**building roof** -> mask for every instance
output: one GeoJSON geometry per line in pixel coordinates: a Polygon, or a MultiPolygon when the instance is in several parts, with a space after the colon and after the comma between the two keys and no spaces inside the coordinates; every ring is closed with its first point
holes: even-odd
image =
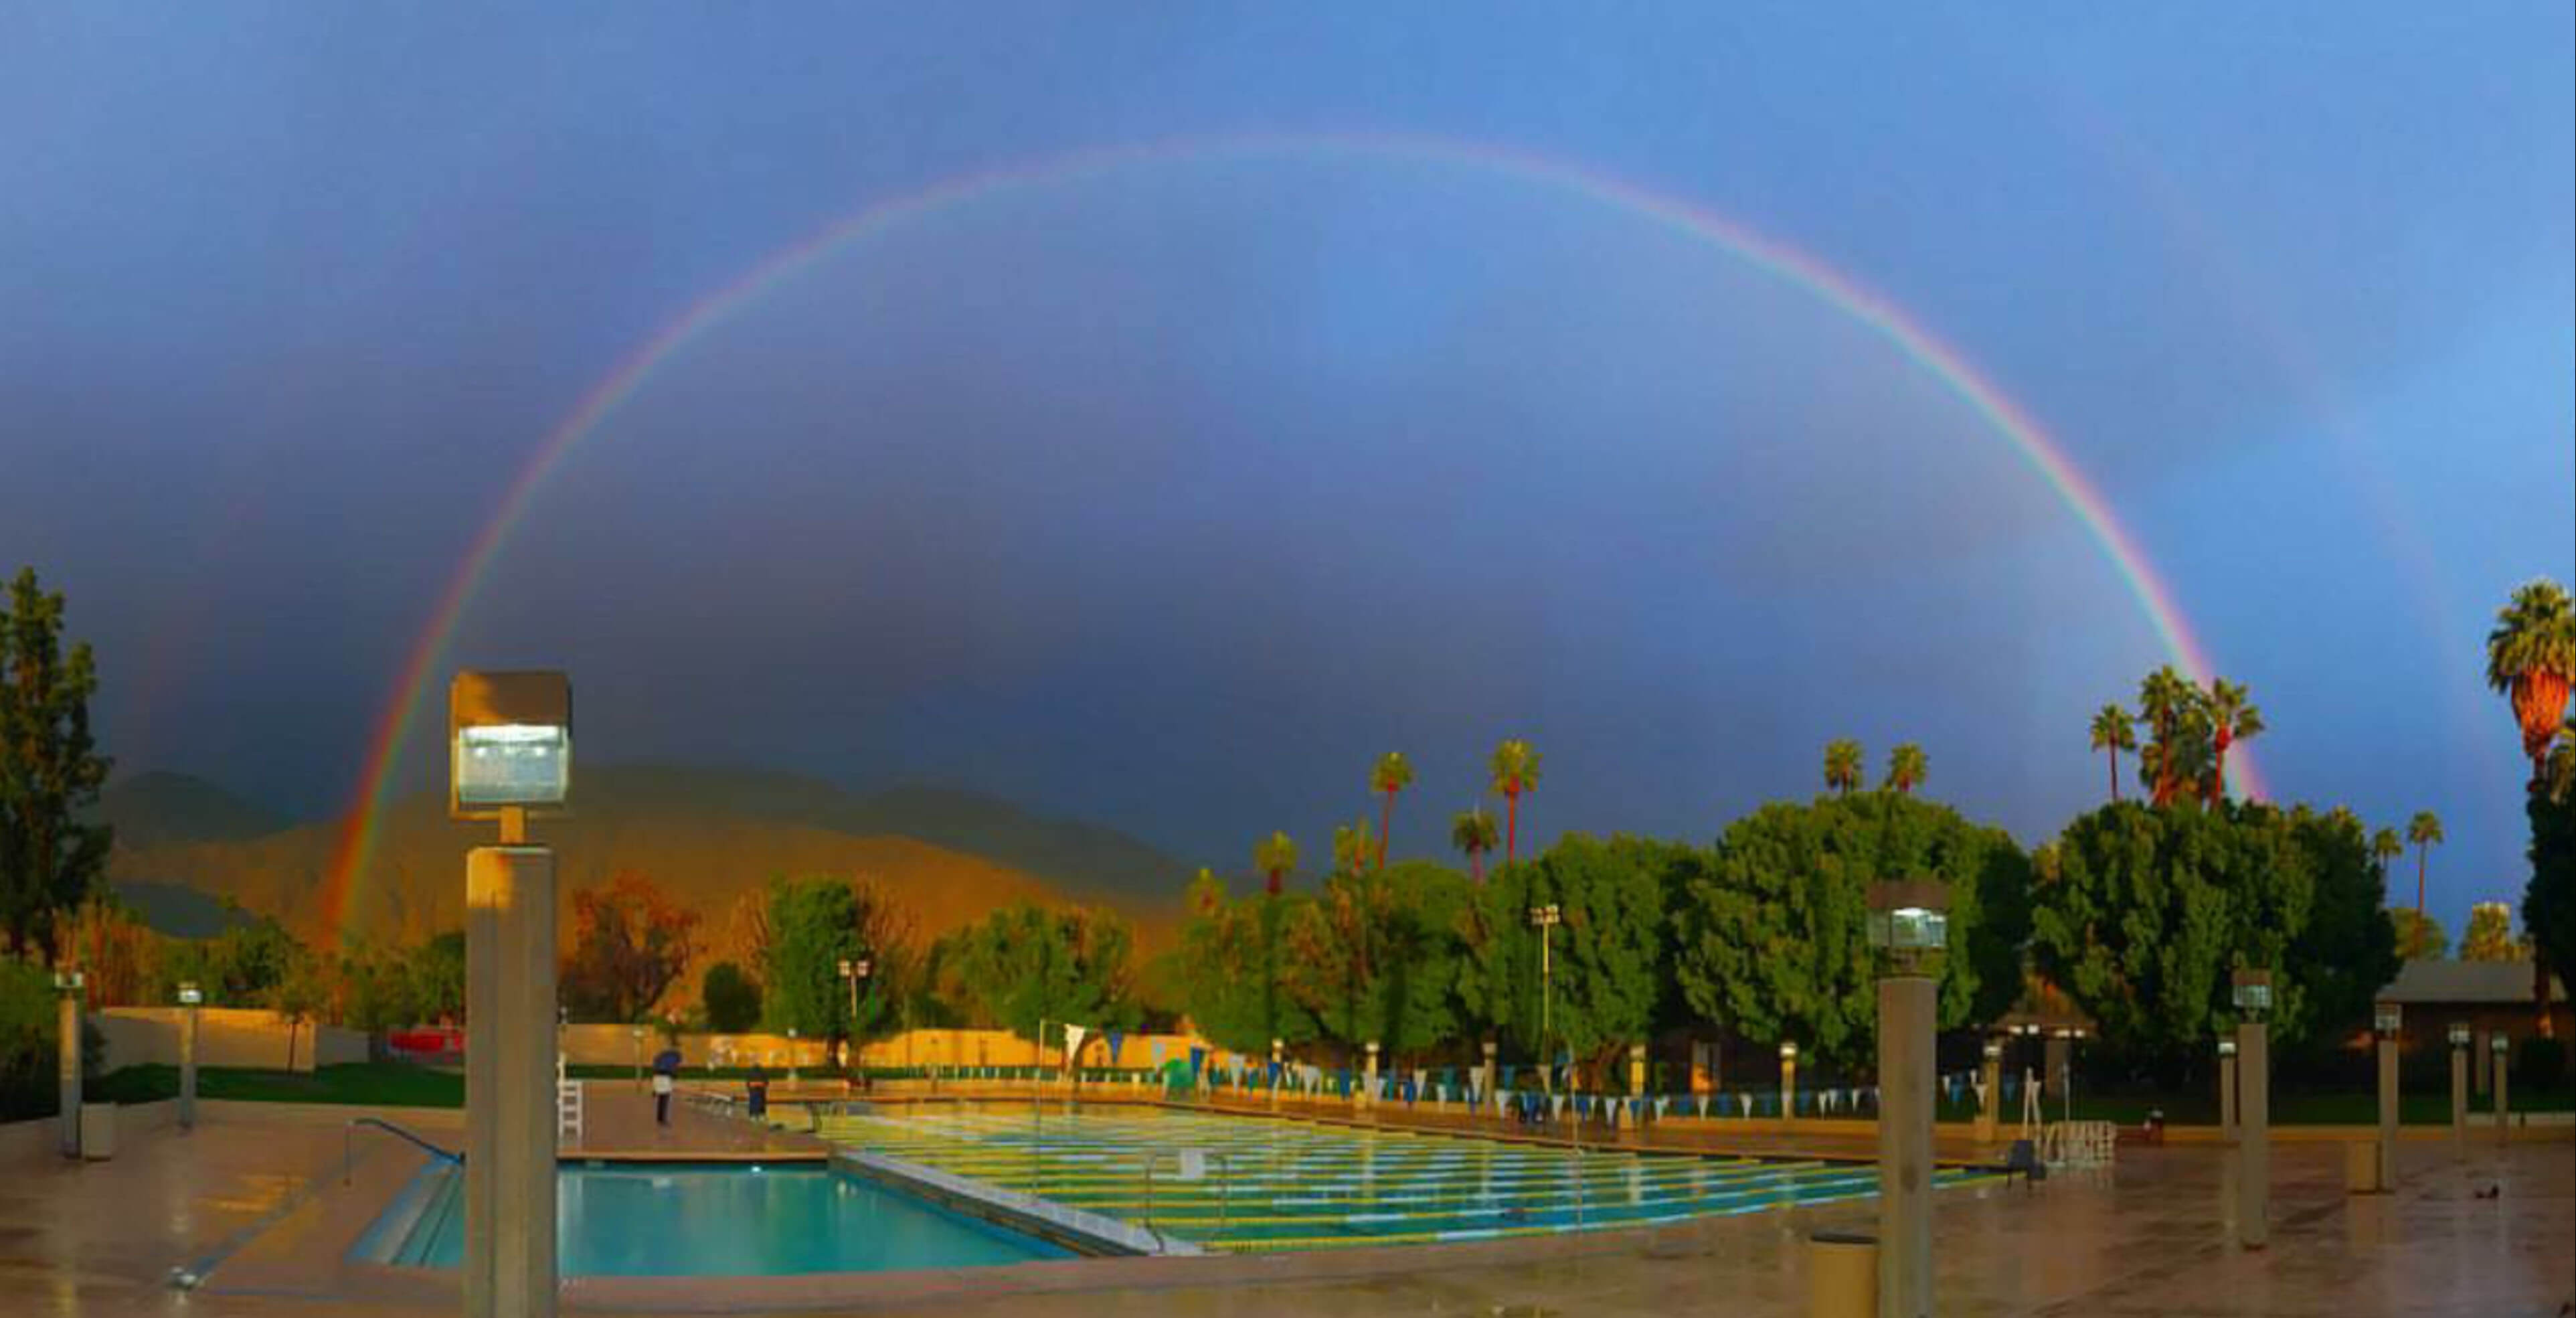
{"type": "MultiPolygon", "coordinates": [[[[2529,961],[2461,961],[2442,959],[2421,959],[2404,961],[2398,974],[2380,994],[2380,999],[2402,1003],[2479,1004],[2509,1005],[2534,1003],[2534,964],[2529,961]]],[[[2551,975],[2551,1000],[2564,1002],[2567,990],[2559,977],[2551,975]]]]}

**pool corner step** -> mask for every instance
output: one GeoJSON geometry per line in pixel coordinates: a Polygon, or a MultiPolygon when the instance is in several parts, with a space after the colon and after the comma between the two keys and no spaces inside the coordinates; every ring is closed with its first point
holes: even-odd
{"type": "Polygon", "coordinates": [[[834,1150],[831,1164],[837,1169],[920,1196],[960,1212],[1032,1234],[1083,1254],[1193,1256],[1208,1253],[1200,1244],[1024,1192],[1001,1188],[944,1170],[863,1149],[844,1147],[834,1150]]]}

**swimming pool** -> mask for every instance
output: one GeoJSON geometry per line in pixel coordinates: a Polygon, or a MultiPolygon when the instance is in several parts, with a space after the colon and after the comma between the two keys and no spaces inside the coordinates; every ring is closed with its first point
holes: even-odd
{"type": "MultiPolygon", "coordinates": [[[[1218,1250],[1259,1251],[1486,1239],[1644,1225],[1875,1195],[1874,1165],[1572,1149],[1452,1135],[1141,1107],[958,1103],[824,1118],[823,1135],[832,1140],[1119,1219],[1218,1250]]],[[[1955,1187],[1992,1180],[1988,1174],[1944,1169],[1935,1182],[1955,1187]]]]}
{"type": "MultiPolygon", "coordinates": [[[[954,1213],[864,1180],[813,1167],[621,1166],[564,1167],[559,1174],[558,1264],[563,1275],[767,1275],[980,1266],[1073,1256],[1052,1244],[954,1213]]],[[[358,1246],[358,1256],[408,1266],[459,1267],[465,1231],[461,1169],[434,1163],[400,1196],[358,1246]]]]}

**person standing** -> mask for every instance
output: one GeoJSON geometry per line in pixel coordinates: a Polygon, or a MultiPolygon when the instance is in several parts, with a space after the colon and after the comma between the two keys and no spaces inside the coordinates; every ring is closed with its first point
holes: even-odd
{"type": "Polygon", "coordinates": [[[656,1055],[653,1061],[653,1086],[657,1125],[666,1127],[670,1124],[669,1111],[682,1059],[680,1051],[666,1042],[666,1047],[656,1055]]]}

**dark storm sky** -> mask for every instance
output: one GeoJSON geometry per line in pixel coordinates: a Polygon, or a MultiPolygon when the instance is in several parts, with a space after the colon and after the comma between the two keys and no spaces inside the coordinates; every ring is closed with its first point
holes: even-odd
{"type": "MultiPolygon", "coordinates": [[[[1572,10],[1379,5],[330,7],[9,4],[0,16],[0,561],[37,564],[102,653],[101,729],[124,767],[197,770],[301,813],[347,809],[399,670],[481,524],[538,444],[608,372],[695,302],[835,218],[972,173],[1141,141],[1407,134],[1537,154],[1727,215],[1852,275],[1956,347],[2060,439],[2130,527],[2224,672],[2250,682],[2273,728],[2256,745],[2273,791],[2395,821],[2430,806],[2451,824],[2433,873],[2443,915],[2521,887],[2517,748],[2478,667],[2487,615],[2519,579],[2576,568],[2570,11],[2563,3],[2076,9],[1669,5],[1572,10]]],[[[1203,154],[981,195],[842,249],[679,352],[543,486],[441,664],[563,664],[580,686],[584,755],[799,768],[856,785],[912,778],[982,787],[1233,867],[1274,826],[1322,854],[1384,748],[1416,759],[1398,849],[1431,850],[1498,737],[1527,735],[1548,755],[1529,830],[1633,828],[1703,838],[1758,800],[1812,791],[1829,736],[1926,743],[1934,793],[2035,840],[2104,791],[2085,722],[2164,656],[2108,561],[2026,463],[1926,371],[1816,297],[1600,199],[1423,156],[1317,148],[1250,158],[1203,154]]],[[[438,748],[415,740],[402,779],[432,781],[438,748]]]]}

